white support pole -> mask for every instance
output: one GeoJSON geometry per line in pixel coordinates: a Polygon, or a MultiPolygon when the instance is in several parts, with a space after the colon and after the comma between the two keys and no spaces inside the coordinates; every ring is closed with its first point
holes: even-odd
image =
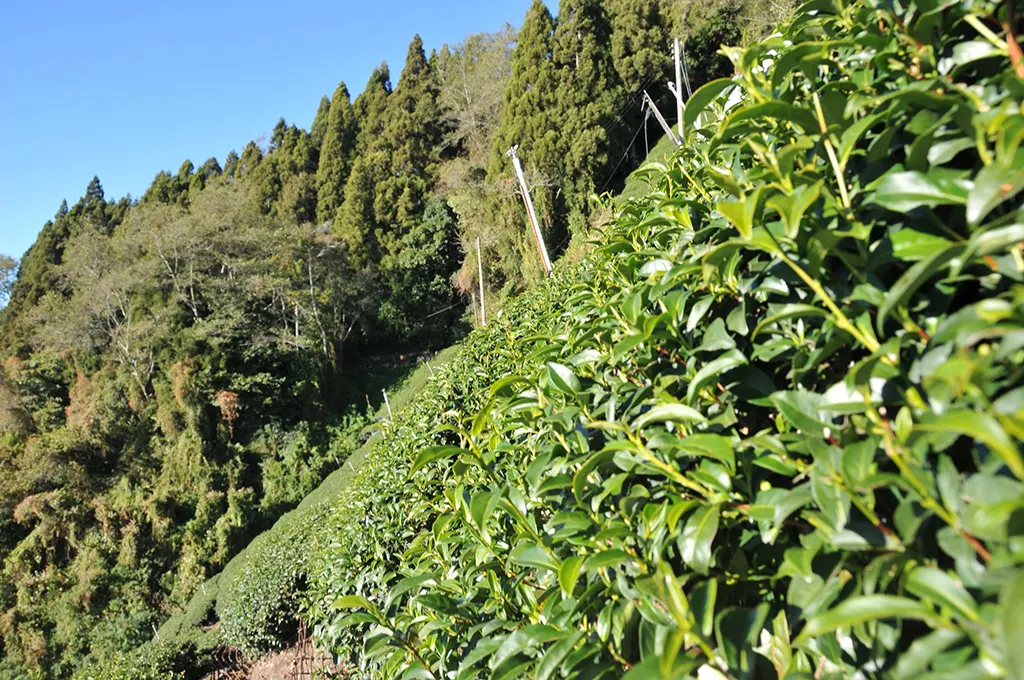
{"type": "Polygon", "coordinates": [[[519,145],[515,145],[509,149],[506,153],[512,160],[518,180],[519,181],[524,202],[537,243],[547,276],[552,275],[552,267],[544,240],[541,232],[527,184],[521,164],[516,154],[519,145]]]}
{"type": "Polygon", "coordinates": [[[676,89],[677,110],[678,120],[677,118],[678,134],[680,139],[685,139],[683,116],[683,103],[681,95],[682,89],[682,70],[680,54],[680,42],[677,37],[674,41],[674,50],[676,89]]]}
{"type": "Polygon", "coordinates": [[[671,128],[667,123],[655,104],[646,91],[644,91],[644,99],[649,109],[653,114],[666,134],[676,147],[681,145],[679,140],[673,132],[671,128]]]}
{"type": "Polygon", "coordinates": [[[482,263],[480,240],[478,236],[476,239],[476,247],[478,263],[478,273],[480,296],[481,325],[486,325],[486,318],[484,298],[484,287],[482,263]]]}
{"type": "Polygon", "coordinates": [[[688,99],[693,96],[689,76],[685,50],[685,43],[681,43],[682,69],[683,77],[688,99]]]}
{"type": "Polygon", "coordinates": [[[393,419],[393,415],[387,395],[385,389],[381,389],[384,399],[389,415],[389,419],[393,419]]]}

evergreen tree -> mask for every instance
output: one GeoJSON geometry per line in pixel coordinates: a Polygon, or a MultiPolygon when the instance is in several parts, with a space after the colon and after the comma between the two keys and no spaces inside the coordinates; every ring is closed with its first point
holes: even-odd
{"type": "Polygon", "coordinates": [[[263,159],[263,154],[260,148],[251,140],[244,149],[236,169],[236,176],[243,177],[253,172],[263,159]]]}
{"type": "Polygon", "coordinates": [[[391,249],[421,218],[428,194],[435,182],[439,147],[442,136],[441,120],[437,103],[437,89],[426,58],[420,36],[416,35],[409,47],[405,65],[398,85],[388,100],[384,127],[375,147],[384,153],[389,171],[376,186],[375,209],[376,219],[383,232],[378,238],[386,249],[391,249]]]}
{"type": "Polygon", "coordinates": [[[494,233],[492,247],[501,254],[503,286],[509,290],[518,289],[528,280],[540,275],[543,271],[539,256],[529,234],[528,222],[511,162],[504,154],[512,145],[517,145],[541,227],[549,241],[562,233],[562,195],[558,188],[563,179],[564,155],[555,113],[558,95],[558,73],[552,58],[555,22],[542,0],[535,0],[527,13],[512,54],[512,74],[505,92],[500,126],[496,134],[487,175],[487,182],[502,189],[491,202],[489,221],[494,233]]]}
{"type": "Polygon", "coordinates": [[[574,226],[578,227],[586,213],[587,198],[594,189],[596,182],[604,182],[609,169],[611,149],[616,148],[623,134],[616,108],[621,103],[623,89],[611,57],[611,26],[601,0],[563,0],[560,7],[554,42],[553,58],[559,71],[558,101],[561,120],[564,126],[566,191],[571,208],[574,226]]]}
{"type": "Polygon", "coordinates": [[[104,203],[104,192],[100,181],[98,177],[94,176],[88,184],[84,198],[82,200],[83,205],[88,206],[92,206],[98,203],[104,203]]]}
{"type": "Polygon", "coordinates": [[[209,157],[199,168],[196,172],[196,176],[201,177],[204,181],[207,181],[213,177],[219,176],[222,172],[221,166],[215,157],[209,157]]]}
{"type": "MultiPolygon", "coordinates": [[[[108,205],[104,196],[104,191],[98,177],[94,176],[87,187],[85,195],[75,207],[83,222],[87,223],[92,227],[102,232],[109,232],[115,225],[109,221],[107,211],[108,205]]],[[[73,208],[72,213],[77,212],[73,208]]]]}
{"type": "MultiPolygon", "coordinates": [[[[332,98],[329,111],[325,123],[316,176],[317,206],[316,217],[318,222],[324,222],[334,217],[344,197],[344,184],[348,176],[355,139],[355,121],[348,91],[345,82],[340,82],[332,98]]],[[[317,127],[314,121],[314,134],[317,127]]]]}
{"type": "Polygon", "coordinates": [[[551,114],[556,104],[558,82],[556,69],[552,59],[554,20],[542,0],[535,0],[528,12],[518,35],[512,58],[512,74],[505,93],[500,127],[495,137],[488,174],[493,181],[512,176],[511,164],[504,154],[510,146],[519,145],[519,154],[533,171],[540,173],[556,172],[561,163],[558,151],[558,132],[551,114]]]}
{"type": "Polygon", "coordinates": [[[187,186],[195,169],[193,164],[190,160],[186,159],[180,167],[176,177],[179,184],[187,186]]]}
{"type": "Polygon", "coordinates": [[[353,105],[355,122],[358,126],[356,150],[360,153],[371,145],[372,141],[381,134],[384,124],[384,116],[387,106],[387,100],[392,91],[389,67],[385,61],[379,66],[374,69],[364,90],[356,99],[353,105]]]}
{"type": "Polygon", "coordinates": [[[5,306],[9,297],[10,291],[16,276],[18,263],[14,258],[0,253],[0,308],[5,306]]]}
{"type": "Polygon", "coordinates": [[[281,147],[284,142],[284,140],[288,127],[284,118],[282,116],[275,125],[271,133],[270,150],[273,151],[281,147]]]}
{"type": "Polygon", "coordinates": [[[662,14],[662,0],[606,0],[604,4],[609,17],[611,29],[611,53],[615,69],[627,93],[638,93],[649,83],[658,83],[668,75],[670,63],[668,48],[670,41],[665,19],[662,14]]]}
{"type": "Polygon", "coordinates": [[[450,279],[458,264],[457,225],[454,213],[443,198],[435,197],[427,201],[423,214],[414,227],[404,234],[394,252],[385,256],[383,267],[387,273],[388,296],[381,306],[380,319],[384,328],[400,343],[415,346],[442,346],[448,343],[452,335],[452,329],[461,311],[455,309],[433,316],[427,324],[421,321],[425,310],[444,310],[456,300],[450,279]]]}
{"type": "Polygon", "coordinates": [[[143,193],[142,202],[155,202],[168,204],[176,201],[178,193],[178,185],[175,179],[166,171],[161,171],[156,175],[144,194],[143,193]]]}
{"type": "Polygon", "coordinates": [[[234,179],[237,171],[240,160],[238,154],[233,150],[226,155],[223,171],[223,175],[231,179],[234,179]]]}
{"type": "Polygon", "coordinates": [[[361,155],[356,158],[344,189],[344,200],[337,213],[333,232],[347,246],[350,261],[356,269],[365,269],[378,262],[379,252],[375,239],[376,223],[374,209],[375,168],[383,167],[378,158],[376,163],[367,155],[361,155]]]}
{"type": "Polygon", "coordinates": [[[319,150],[321,147],[326,133],[328,122],[328,118],[331,101],[327,96],[321,98],[310,132],[311,139],[315,148],[319,150]]]}

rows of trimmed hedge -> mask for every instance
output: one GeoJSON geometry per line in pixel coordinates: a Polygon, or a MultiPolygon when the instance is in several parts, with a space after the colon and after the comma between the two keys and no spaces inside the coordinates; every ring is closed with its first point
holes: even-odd
{"type": "Polygon", "coordinates": [[[384,677],[852,677],[1024,677],[1024,651],[1015,614],[1024,604],[1024,455],[1024,209],[1024,83],[1013,75],[1001,27],[1006,7],[980,0],[957,3],[810,0],[780,35],[746,49],[728,49],[740,75],[701,87],[687,105],[685,146],[668,162],[645,168],[651,192],[621,205],[595,256],[553,280],[468,341],[463,355],[391,430],[349,492],[326,516],[328,543],[317,542],[306,611],[322,644],[360,673],[384,677]]]}

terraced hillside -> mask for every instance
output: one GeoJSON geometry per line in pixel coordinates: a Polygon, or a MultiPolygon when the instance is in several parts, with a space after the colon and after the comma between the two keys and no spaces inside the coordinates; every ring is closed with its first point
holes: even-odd
{"type": "Polygon", "coordinates": [[[671,678],[1024,677],[1024,653],[1017,613],[1023,605],[1024,427],[1024,212],[1024,82],[1016,76],[1005,6],[992,2],[891,4],[810,0],[779,34],[746,49],[727,49],[738,75],[703,85],[686,105],[686,143],[669,160],[639,170],[649,189],[613,207],[615,218],[582,262],[566,263],[467,339],[379,438],[349,485],[318,512],[299,559],[281,554],[263,563],[277,577],[253,578],[217,614],[228,642],[252,654],[280,643],[287,623],[298,617],[313,625],[318,643],[352,676],[426,678],[671,678]]]}

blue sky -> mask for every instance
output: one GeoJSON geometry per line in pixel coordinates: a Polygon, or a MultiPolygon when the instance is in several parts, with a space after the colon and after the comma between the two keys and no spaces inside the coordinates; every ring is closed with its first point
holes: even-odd
{"type": "Polygon", "coordinates": [[[468,33],[498,30],[505,22],[520,26],[530,0],[404,0],[366,1],[294,0],[290,2],[197,0],[166,2],[83,2],[14,0],[6,4],[0,32],[0,126],[6,133],[0,148],[0,252],[20,258],[65,197],[71,205],[81,196],[93,175],[99,175],[108,199],[141,195],[160,169],[175,172],[186,158],[198,166],[210,155],[223,162],[225,154],[270,131],[280,116],[308,129],[322,95],[331,95],[339,80],[345,80],[353,96],[363,89],[373,67],[386,59],[396,83],[412,35],[421,34],[427,50],[458,41],[468,33]]]}

